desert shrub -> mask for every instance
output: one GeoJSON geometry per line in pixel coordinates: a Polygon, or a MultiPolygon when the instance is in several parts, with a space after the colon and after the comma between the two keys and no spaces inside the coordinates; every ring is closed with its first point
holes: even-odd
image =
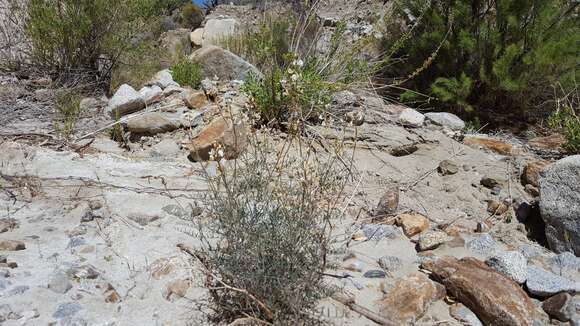
{"type": "Polygon", "coordinates": [[[173,78],[179,85],[184,86],[189,86],[193,88],[199,88],[202,78],[201,68],[199,64],[190,60],[181,58],[178,62],[171,66],[170,70],[173,78]]]}
{"type": "Polygon", "coordinates": [[[314,122],[324,115],[333,93],[339,90],[352,87],[363,89],[367,84],[369,76],[373,75],[375,67],[373,63],[368,63],[362,55],[366,40],[362,40],[354,44],[344,42],[346,24],[338,24],[329,39],[327,48],[322,52],[320,48],[322,31],[316,20],[309,16],[286,18],[267,16],[256,27],[233,37],[227,38],[222,42],[226,48],[257,66],[264,76],[253,76],[246,81],[243,90],[252,98],[255,111],[260,117],[259,124],[268,124],[288,130],[298,120],[314,122]]]}
{"type": "Polygon", "coordinates": [[[111,71],[117,66],[120,57],[125,53],[135,48],[137,42],[132,42],[136,35],[147,31],[147,26],[151,25],[150,19],[160,13],[157,0],[121,0],[117,1],[99,0],[30,0],[24,12],[19,12],[27,17],[26,32],[32,46],[31,59],[37,69],[41,69],[45,71],[61,77],[84,75],[103,77],[107,82],[111,71]]]}
{"type": "Polygon", "coordinates": [[[201,26],[203,22],[204,18],[204,14],[202,10],[197,6],[192,3],[187,3],[181,7],[181,17],[182,23],[186,26],[191,29],[195,29],[201,26]]]}
{"type": "Polygon", "coordinates": [[[486,1],[448,0],[441,1],[421,0],[403,0],[395,3],[394,9],[398,19],[410,22],[404,33],[409,33],[409,38],[388,40],[382,45],[387,49],[395,49],[392,58],[403,60],[404,64],[388,66],[384,71],[385,77],[407,76],[398,86],[413,90],[402,97],[407,100],[419,98],[421,94],[433,104],[463,112],[472,112],[480,115],[492,111],[496,113],[520,113],[539,107],[551,97],[550,86],[558,81],[566,88],[571,86],[578,72],[577,57],[577,46],[580,41],[580,29],[578,21],[577,3],[561,0],[508,0],[486,1]]]}
{"type": "Polygon", "coordinates": [[[78,119],[80,113],[80,106],[81,96],[74,90],[62,89],[56,95],[54,103],[56,110],[56,118],[54,122],[55,129],[62,137],[67,138],[71,136],[74,132],[75,125],[78,119]]]}
{"type": "Polygon", "coordinates": [[[580,153],[580,117],[577,113],[578,104],[580,101],[580,95],[576,89],[575,91],[567,94],[567,96],[557,99],[556,103],[557,109],[551,114],[547,120],[547,123],[549,127],[558,131],[562,132],[565,138],[566,142],[564,146],[570,153],[580,153]]]}
{"type": "MultiPolygon", "coordinates": [[[[277,325],[306,324],[318,322],[313,314],[318,300],[326,294],[328,289],[322,278],[327,265],[327,253],[329,249],[330,220],[341,213],[335,207],[346,178],[344,172],[333,167],[337,157],[315,157],[311,149],[294,156],[286,153],[270,154],[275,152],[267,140],[257,136],[250,141],[250,150],[234,164],[226,166],[217,162],[217,171],[212,178],[208,173],[209,194],[206,200],[208,207],[207,219],[198,223],[198,232],[203,244],[198,256],[205,267],[208,276],[206,284],[210,294],[210,307],[214,313],[211,317],[213,322],[231,322],[239,318],[252,317],[277,325]]],[[[220,148],[215,148],[213,159],[220,162],[220,148]]],[[[306,144],[301,144],[307,148],[313,148],[306,144]]]]}

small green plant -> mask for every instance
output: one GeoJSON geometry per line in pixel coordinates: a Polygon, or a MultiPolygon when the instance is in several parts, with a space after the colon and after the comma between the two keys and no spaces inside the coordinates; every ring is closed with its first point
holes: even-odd
{"type": "Polygon", "coordinates": [[[65,138],[69,138],[74,133],[75,125],[78,119],[80,112],[80,102],[81,98],[79,94],[71,90],[62,90],[57,93],[55,103],[57,118],[55,121],[55,129],[65,138]]]}
{"type": "Polygon", "coordinates": [[[202,78],[201,66],[197,63],[186,59],[182,59],[178,61],[178,62],[171,66],[170,70],[173,78],[179,85],[184,86],[189,86],[193,88],[199,88],[202,78]]]}
{"type": "Polygon", "coordinates": [[[565,105],[560,108],[549,117],[547,121],[549,127],[560,131],[563,133],[566,140],[565,147],[570,153],[580,153],[580,118],[571,106],[565,105]]]}
{"type": "Polygon", "coordinates": [[[182,23],[186,26],[191,29],[195,29],[201,26],[204,19],[204,14],[202,10],[197,6],[192,3],[187,3],[181,7],[181,17],[182,23]]]}

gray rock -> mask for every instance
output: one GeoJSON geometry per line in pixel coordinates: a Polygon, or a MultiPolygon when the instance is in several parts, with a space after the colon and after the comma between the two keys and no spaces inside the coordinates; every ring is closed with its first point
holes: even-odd
{"type": "Polygon", "coordinates": [[[527,259],[534,257],[540,256],[544,255],[542,249],[537,246],[525,244],[518,248],[518,251],[527,259]]]}
{"type": "Polygon", "coordinates": [[[150,87],[146,86],[139,90],[139,92],[141,95],[147,106],[148,105],[157,102],[161,100],[163,95],[163,91],[159,86],[155,85],[154,85],[150,87]]]}
{"type": "Polygon", "coordinates": [[[188,215],[187,211],[180,206],[179,205],[171,204],[163,207],[162,210],[168,214],[174,216],[181,218],[185,217],[188,215]]]}
{"type": "Polygon", "coordinates": [[[364,277],[369,278],[384,278],[386,277],[386,273],[384,271],[380,270],[369,270],[363,274],[364,277]]]}
{"type": "Polygon", "coordinates": [[[1,304],[0,307],[0,323],[4,322],[10,319],[16,319],[16,313],[13,311],[11,306],[7,304],[1,304]]]}
{"type": "Polygon", "coordinates": [[[540,175],[539,183],[540,193],[540,210],[542,218],[546,224],[546,235],[550,248],[557,253],[561,253],[567,251],[573,251],[575,255],[580,255],[580,211],[580,155],[573,155],[560,160],[548,166],[540,175]]]}
{"type": "Polygon", "coordinates": [[[161,112],[149,112],[142,115],[140,115],[127,121],[127,128],[132,134],[147,135],[153,135],[172,131],[181,127],[181,122],[178,117],[174,117],[161,112]]]}
{"type": "Polygon", "coordinates": [[[77,303],[73,302],[68,302],[70,303],[63,303],[58,305],[57,310],[53,313],[52,317],[58,319],[62,319],[73,316],[83,309],[81,305],[77,303]]]}
{"type": "Polygon", "coordinates": [[[550,264],[551,269],[555,271],[558,274],[562,275],[568,273],[572,274],[580,272],[580,258],[576,256],[570,252],[565,252],[548,259],[548,263],[550,264]]]}
{"type": "Polygon", "coordinates": [[[466,243],[466,248],[474,252],[482,255],[488,257],[492,255],[497,252],[498,248],[497,244],[490,234],[486,233],[481,235],[482,236],[477,237],[466,243]]]}
{"type": "Polygon", "coordinates": [[[246,61],[231,52],[216,46],[204,46],[196,51],[191,55],[191,59],[201,64],[202,74],[204,78],[212,78],[216,76],[221,80],[244,80],[251,74],[255,76],[262,76],[258,69],[246,61]]]}
{"type": "Polygon", "coordinates": [[[174,156],[179,153],[180,149],[180,147],[175,140],[171,139],[165,139],[155,145],[151,148],[152,152],[152,156],[164,157],[173,156],[174,156]]]}
{"type": "Polygon", "coordinates": [[[192,46],[189,38],[190,30],[183,28],[178,29],[170,30],[162,34],[160,38],[161,42],[161,46],[168,51],[170,55],[174,58],[182,57],[191,54],[192,50],[192,46]]]}
{"type": "Polygon", "coordinates": [[[19,285],[21,286],[16,286],[9,290],[7,294],[8,298],[10,296],[21,295],[28,291],[30,288],[29,286],[25,285],[19,285]]]}
{"type": "Polygon", "coordinates": [[[445,112],[431,112],[424,115],[430,121],[437,125],[443,126],[448,128],[452,130],[461,130],[465,128],[465,122],[454,114],[445,112]]]}
{"type": "Polygon", "coordinates": [[[52,291],[58,293],[63,294],[69,291],[72,287],[69,277],[64,271],[58,270],[51,275],[48,284],[48,288],[52,291]]]}
{"type": "Polygon", "coordinates": [[[216,45],[221,39],[231,36],[235,34],[237,29],[238,23],[234,18],[230,18],[220,19],[208,19],[205,24],[204,29],[202,45],[205,47],[206,46],[216,45]]]}
{"type": "Polygon", "coordinates": [[[453,162],[449,160],[444,160],[439,164],[438,168],[438,172],[442,175],[452,175],[458,173],[459,169],[459,167],[453,162]]]}
{"type": "Polygon", "coordinates": [[[380,258],[379,258],[378,262],[379,266],[388,272],[394,272],[402,267],[402,260],[399,258],[395,256],[384,256],[380,258]]]}
{"type": "Polygon", "coordinates": [[[567,293],[560,293],[556,295],[551,297],[543,302],[542,305],[543,310],[551,317],[556,319],[562,322],[567,322],[573,320],[577,323],[580,321],[580,296],[574,296],[574,297],[567,293]]]}
{"type": "Polygon", "coordinates": [[[418,251],[422,251],[434,249],[446,242],[452,239],[445,232],[441,231],[429,231],[419,237],[418,242],[418,251]]]}
{"type": "Polygon", "coordinates": [[[449,311],[450,315],[457,320],[464,326],[483,326],[482,322],[479,319],[472,311],[462,304],[459,303],[454,305],[450,306],[449,311]]]}
{"type": "Polygon", "coordinates": [[[486,264],[495,270],[504,275],[510,278],[519,284],[521,284],[525,282],[527,278],[527,261],[525,257],[519,252],[515,251],[508,251],[499,253],[491,257],[486,260],[486,264]]]}
{"type": "Polygon", "coordinates": [[[398,228],[390,225],[385,225],[365,224],[362,228],[363,233],[368,240],[373,240],[378,241],[386,238],[391,239],[395,239],[402,235],[398,228]]]}
{"type": "Polygon", "coordinates": [[[527,271],[527,279],[526,284],[529,292],[534,295],[541,297],[547,297],[562,292],[577,293],[580,289],[580,283],[571,280],[555,274],[536,266],[528,266],[527,271]]]}
{"type": "Polygon", "coordinates": [[[170,86],[181,86],[176,82],[174,81],[171,72],[167,69],[157,72],[155,75],[148,83],[149,86],[156,86],[162,89],[162,90],[170,86]]]}
{"type": "Polygon", "coordinates": [[[77,279],[97,279],[100,274],[93,266],[89,265],[81,265],[83,266],[78,266],[71,268],[68,272],[71,276],[77,279]]]}
{"type": "Polygon", "coordinates": [[[127,84],[122,84],[112,98],[109,101],[107,108],[107,112],[114,118],[120,117],[140,110],[145,107],[145,102],[141,96],[141,94],[127,84]]]}
{"type": "Polygon", "coordinates": [[[425,119],[425,116],[417,111],[413,109],[409,108],[406,108],[399,116],[399,124],[400,122],[403,126],[412,127],[422,127],[425,119]]]}

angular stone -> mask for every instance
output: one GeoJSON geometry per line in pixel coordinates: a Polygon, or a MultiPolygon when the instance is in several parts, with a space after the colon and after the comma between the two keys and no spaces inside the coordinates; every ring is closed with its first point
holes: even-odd
{"type": "Polygon", "coordinates": [[[231,52],[216,46],[205,46],[195,51],[191,56],[191,59],[201,65],[202,76],[205,78],[212,78],[216,76],[221,80],[244,80],[251,74],[255,76],[262,76],[258,69],[246,61],[231,52]]]}
{"type": "Polygon", "coordinates": [[[179,29],[170,30],[164,33],[160,36],[161,46],[169,52],[173,58],[177,58],[191,54],[192,50],[192,45],[190,39],[190,30],[185,28],[177,28],[179,29]]]}
{"type": "Polygon", "coordinates": [[[425,314],[431,303],[444,298],[445,294],[445,288],[437,283],[433,282],[426,276],[422,273],[416,272],[397,280],[384,298],[379,303],[380,314],[403,324],[411,321],[415,321],[425,314]]]}
{"type": "Polygon", "coordinates": [[[163,95],[163,93],[162,89],[158,86],[154,85],[150,87],[146,86],[142,88],[139,92],[144,100],[146,105],[149,105],[158,102],[162,99],[163,95]]]}
{"type": "Polygon", "coordinates": [[[141,96],[141,94],[127,84],[122,84],[119,88],[114,95],[108,102],[107,111],[111,117],[115,119],[119,117],[138,111],[145,107],[145,102],[141,96]]]}
{"type": "Polygon", "coordinates": [[[204,107],[207,103],[208,101],[206,96],[204,92],[202,91],[188,91],[190,92],[185,92],[183,95],[183,101],[186,106],[191,109],[200,109],[204,107]]]}
{"type": "Polygon", "coordinates": [[[18,223],[15,219],[9,218],[1,218],[0,221],[0,233],[2,233],[10,231],[18,227],[18,223]]]}
{"type": "MultiPolygon", "coordinates": [[[[567,293],[560,293],[551,297],[543,302],[542,305],[543,310],[551,317],[563,322],[570,321],[572,318],[577,317],[576,307],[574,307],[573,297],[567,293]]],[[[580,299],[575,300],[580,302],[580,299]]]]}
{"type": "Polygon", "coordinates": [[[562,159],[552,164],[544,170],[539,180],[540,188],[540,208],[541,216],[546,224],[546,235],[548,243],[551,249],[558,253],[569,251],[573,251],[578,257],[580,253],[580,155],[574,155],[562,159]]]}
{"type": "Polygon", "coordinates": [[[424,115],[430,121],[437,125],[443,126],[448,128],[452,130],[461,130],[465,128],[465,122],[457,116],[451,113],[445,112],[431,112],[424,115]]]}
{"type": "Polygon", "coordinates": [[[393,214],[398,210],[399,200],[399,196],[400,190],[398,185],[394,184],[387,187],[384,193],[380,199],[375,214],[377,216],[385,216],[393,214]]]}
{"type": "Polygon", "coordinates": [[[497,244],[490,234],[486,233],[476,237],[466,243],[466,248],[474,252],[487,257],[492,255],[497,252],[498,248],[497,244]]]}
{"type": "Polygon", "coordinates": [[[474,313],[461,303],[453,305],[449,307],[449,312],[452,317],[461,322],[462,326],[484,326],[479,319],[474,313]]]}
{"type": "Polygon", "coordinates": [[[0,240],[0,251],[16,251],[25,250],[26,248],[25,243],[21,241],[15,240],[0,240]]]}
{"type": "Polygon", "coordinates": [[[170,119],[167,114],[160,112],[148,112],[128,120],[126,124],[129,131],[134,134],[147,135],[153,135],[161,133],[169,132],[177,129],[181,127],[181,122],[176,119],[170,119]]]}
{"type": "Polygon", "coordinates": [[[520,252],[516,251],[508,251],[499,253],[491,257],[486,260],[486,264],[498,272],[510,278],[519,284],[523,284],[527,278],[527,260],[520,252]]]}
{"type": "Polygon", "coordinates": [[[378,265],[386,271],[391,273],[401,268],[403,264],[401,259],[395,256],[384,256],[378,259],[378,265]]]}
{"type": "Polygon", "coordinates": [[[563,135],[558,133],[553,134],[548,136],[541,137],[537,137],[532,139],[527,143],[532,147],[538,149],[550,151],[562,152],[564,151],[563,146],[566,141],[563,135]]]}
{"type": "Polygon", "coordinates": [[[190,150],[189,158],[193,161],[201,161],[218,160],[222,158],[228,159],[235,159],[241,154],[247,145],[248,140],[247,135],[248,131],[246,126],[242,121],[235,123],[226,118],[220,117],[214,120],[209,124],[187,145],[190,150]],[[215,154],[210,158],[210,153],[215,154]]]}
{"type": "Polygon", "coordinates": [[[418,251],[422,251],[431,250],[436,248],[442,244],[446,242],[451,240],[452,238],[442,231],[430,231],[420,236],[417,247],[418,251]]]}
{"type": "Polygon", "coordinates": [[[400,231],[397,228],[390,225],[372,224],[365,224],[362,228],[363,233],[368,240],[372,240],[379,241],[386,238],[391,239],[395,239],[401,235],[400,231]]]}
{"type": "Polygon", "coordinates": [[[541,297],[547,297],[562,292],[576,293],[580,291],[580,283],[555,274],[536,266],[528,266],[527,271],[527,278],[526,285],[529,292],[534,295],[541,297]]]}
{"type": "Polygon", "coordinates": [[[468,146],[476,148],[481,147],[485,149],[489,150],[502,155],[510,155],[512,152],[512,145],[501,141],[489,138],[478,137],[474,136],[464,137],[463,143],[468,146]]]}
{"type": "Polygon", "coordinates": [[[406,108],[399,116],[398,121],[404,126],[417,128],[423,126],[424,120],[425,120],[425,116],[417,111],[413,109],[409,108],[406,108]]]}
{"type": "Polygon", "coordinates": [[[452,257],[444,257],[437,260],[425,261],[421,267],[431,272],[431,276],[445,285],[447,291],[476,314],[484,324],[496,325],[531,326],[536,314],[534,304],[526,294],[515,282],[495,271],[477,259],[470,257],[459,259],[452,257]]]}
{"type": "Polygon", "coordinates": [[[364,277],[369,278],[384,278],[386,277],[386,273],[384,271],[380,270],[369,270],[363,274],[364,277]]]}
{"type": "Polygon", "coordinates": [[[48,283],[48,288],[54,292],[58,293],[63,294],[69,291],[72,287],[72,285],[67,274],[63,271],[57,270],[52,275],[48,283]]]}
{"type": "Polygon", "coordinates": [[[402,227],[403,231],[406,236],[411,237],[424,231],[429,228],[429,220],[424,216],[420,214],[416,213],[410,214],[401,214],[397,216],[397,225],[402,227]]]}
{"type": "Polygon", "coordinates": [[[179,279],[171,282],[167,284],[163,292],[163,297],[169,301],[173,301],[179,298],[185,297],[186,294],[191,285],[191,280],[186,279],[184,280],[179,279]]]}

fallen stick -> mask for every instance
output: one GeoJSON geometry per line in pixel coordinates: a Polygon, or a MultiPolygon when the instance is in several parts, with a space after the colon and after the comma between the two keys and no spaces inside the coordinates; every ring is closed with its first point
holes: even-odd
{"type": "Polygon", "coordinates": [[[350,298],[340,294],[334,294],[331,298],[339,302],[355,312],[380,325],[393,326],[399,326],[400,324],[382,316],[381,316],[367,308],[364,307],[357,304],[356,303],[353,298],[350,298]]]}

